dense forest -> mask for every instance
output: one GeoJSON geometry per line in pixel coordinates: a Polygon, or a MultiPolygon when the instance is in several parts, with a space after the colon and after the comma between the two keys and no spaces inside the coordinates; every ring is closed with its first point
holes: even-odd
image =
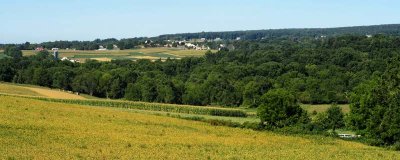
{"type": "MultiPolygon", "coordinates": [[[[19,46],[12,45],[5,47],[4,53],[9,57],[0,59],[0,81],[39,85],[84,93],[100,97],[115,99],[123,98],[128,100],[180,104],[203,105],[217,105],[229,107],[236,107],[240,106],[258,108],[262,124],[268,126],[281,127],[310,122],[306,112],[298,107],[298,102],[310,104],[351,103],[351,114],[345,119],[348,126],[375,140],[370,144],[379,145],[400,145],[400,115],[399,90],[400,40],[398,36],[379,35],[369,36],[345,35],[318,39],[312,38],[304,38],[300,40],[285,38],[257,40],[243,40],[234,42],[235,50],[231,51],[222,50],[216,53],[209,52],[203,57],[190,57],[179,60],[168,59],[164,62],[160,60],[154,62],[147,60],[130,61],[126,60],[117,60],[109,62],[88,61],[84,63],[73,63],[66,61],[55,60],[48,51],[42,51],[33,56],[23,57],[19,46]]],[[[344,119],[338,108],[333,107],[323,119],[321,126],[328,124],[333,129],[344,126],[344,122],[323,122],[334,118],[344,119]]]]}
{"type": "Polygon", "coordinates": [[[284,39],[276,40],[240,41],[235,43],[236,51],[221,51],[217,53],[208,53],[203,57],[197,58],[191,57],[180,60],[169,59],[165,62],[160,61],[152,62],[148,60],[128,61],[121,60],[109,62],[88,61],[84,64],[55,61],[47,51],[42,51],[38,55],[29,57],[22,57],[19,53],[18,47],[10,47],[4,52],[15,59],[12,61],[5,59],[1,60],[0,80],[4,81],[28,84],[32,84],[75,91],[101,97],[117,99],[122,98],[152,102],[201,105],[244,106],[256,107],[260,97],[270,89],[282,88],[294,93],[298,102],[310,104],[349,103],[349,95],[354,88],[375,76],[380,76],[386,71],[388,63],[400,53],[400,39],[396,37],[377,35],[371,38],[364,36],[353,36],[349,35],[325,39],[297,41],[284,39]]]}

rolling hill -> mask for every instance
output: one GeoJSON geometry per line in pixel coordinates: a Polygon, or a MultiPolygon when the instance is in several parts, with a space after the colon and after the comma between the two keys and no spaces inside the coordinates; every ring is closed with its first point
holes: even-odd
{"type": "Polygon", "coordinates": [[[48,102],[23,98],[4,96],[0,96],[0,142],[2,146],[0,150],[0,159],[140,159],[322,159],[400,159],[400,153],[369,146],[358,143],[317,136],[306,136],[302,137],[277,135],[269,132],[259,132],[250,130],[208,125],[208,124],[166,117],[134,113],[124,110],[108,108],[89,107],[78,105],[48,102]]]}

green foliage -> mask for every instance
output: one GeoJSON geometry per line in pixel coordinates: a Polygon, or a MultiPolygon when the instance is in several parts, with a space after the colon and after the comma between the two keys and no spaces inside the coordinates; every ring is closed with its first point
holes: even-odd
{"type": "Polygon", "coordinates": [[[399,63],[398,59],[394,59],[389,65],[389,67],[382,77],[377,77],[373,80],[362,84],[358,87],[352,95],[352,100],[350,118],[350,124],[356,129],[363,130],[367,137],[375,139],[375,145],[391,145],[400,142],[400,116],[400,95],[399,84],[400,80],[398,76],[400,74],[400,70],[398,67],[399,63]]]}
{"type": "Polygon", "coordinates": [[[340,128],[344,127],[345,123],[344,122],[344,115],[341,108],[335,104],[334,104],[326,111],[327,113],[327,122],[328,127],[334,131],[339,128],[340,128]]]}
{"type": "Polygon", "coordinates": [[[70,90],[71,88],[70,83],[71,85],[72,79],[72,78],[74,75],[73,71],[68,67],[64,67],[66,68],[58,68],[54,70],[54,74],[52,76],[52,81],[53,79],[52,86],[52,87],[61,89],[66,90],[70,90]]]}
{"type": "Polygon", "coordinates": [[[75,77],[72,84],[73,90],[80,92],[88,93],[92,96],[93,96],[95,92],[99,90],[99,82],[102,75],[100,71],[95,71],[93,72],[89,72],[81,74],[75,77]]]}
{"type": "Polygon", "coordinates": [[[258,107],[262,95],[267,92],[271,87],[272,89],[272,84],[266,80],[256,79],[258,80],[252,81],[251,81],[244,86],[243,97],[243,104],[241,105],[246,106],[252,108],[258,107]]]}
{"type": "Polygon", "coordinates": [[[114,48],[113,44],[109,44],[105,47],[109,50],[115,49],[114,48]]]}
{"type": "Polygon", "coordinates": [[[7,59],[0,59],[0,81],[4,81],[9,82],[13,79],[13,75],[15,74],[15,69],[13,67],[13,62],[7,59]]]}
{"type": "Polygon", "coordinates": [[[4,54],[15,59],[21,59],[22,57],[22,51],[18,48],[14,46],[10,46],[12,47],[6,47],[4,51],[4,54]]]}
{"type": "Polygon", "coordinates": [[[268,127],[269,126],[281,128],[287,126],[294,125],[300,123],[307,123],[309,120],[307,114],[298,104],[294,96],[289,92],[285,90],[281,89],[274,89],[276,90],[271,90],[262,96],[261,104],[258,108],[258,112],[257,113],[260,118],[262,123],[268,127]]]}
{"type": "MultiPolygon", "coordinates": [[[[349,93],[359,84],[371,79],[372,76],[380,75],[385,72],[388,62],[398,54],[400,50],[398,46],[399,38],[388,36],[375,36],[371,38],[363,36],[354,36],[348,35],[322,39],[303,39],[299,41],[290,39],[247,41],[237,41],[232,44],[237,48],[233,51],[223,51],[216,53],[208,52],[205,57],[188,57],[180,60],[168,59],[164,62],[160,61],[140,60],[133,62],[129,60],[117,60],[110,62],[101,62],[89,60],[82,64],[66,62],[54,61],[46,50],[36,55],[19,59],[12,63],[1,60],[1,80],[21,83],[34,84],[85,93],[100,97],[117,99],[125,97],[126,99],[153,102],[200,105],[218,105],[232,107],[242,106],[255,108],[260,105],[261,96],[270,90],[282,88],[291,92],[299,102],[307,104],[329,104],[334,103],[343,104],[349,102],[349,93]]],[[[94,44],[117,44],[118,40],[109,39],[107,40],[96,40],[94,44]]],[[[125,44],[135,44],[129,40],[123,40],[125,44]]],[[[27,44],[22,47],[31,47],[31,44],[27,44]]],[[[61,45],[63,41],[56,44],[61,45]]]]}
{"type": "Polygon", "coordinates": [[[334,131],[345,126],[344,117],[344,115],[341,108],[337,105],[335,104],[328,108],[329,109],[325,112],[322,112],[316,115],[314,122],[318,127],[318,128],[326,130],[328,129],[332,129],[334,131]]]}
{"type": "Polygon", "coordinates": [[[52,58],[50,54],[47,50],[45,50],[38,52],[35,56],[35,57],[38,61],[42,61],[46,59],[51,59],[52,58]]]}

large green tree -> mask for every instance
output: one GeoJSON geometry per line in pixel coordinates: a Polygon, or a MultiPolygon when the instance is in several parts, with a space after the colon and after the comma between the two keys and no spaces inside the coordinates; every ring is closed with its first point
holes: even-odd
{"type": "Polygon", "coordinates": [[[261,120],[261,123],[265,125],[279,128],[294,125],[299,123],[308,122],[309,120],[306,112],[300,107],[295,98],[290,92],[283,89],[275,89],[269,91],[261,97],[261,103],[258,109],[258,113],[257,113],[261,120]]]}
{"type": "Polygon", "coordinates": [[[326,120],[325,122],[328,128],[333,130],[334,131],[339,128],[341,128],[345,126],[344,119],[344,115],[341,108],[337,105],[335,104],[328,108],[328,110],[326,112],[326,120]]]}

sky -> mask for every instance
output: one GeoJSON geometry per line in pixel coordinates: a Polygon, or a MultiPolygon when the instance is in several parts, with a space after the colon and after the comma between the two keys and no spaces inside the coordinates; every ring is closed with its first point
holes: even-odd
{"type": "Polygon", "coordinates": [[[226,31],[293,28],[317,28],[351,26],[386,24],[395,24],[400,23],[400,0],[246,0],[124,0],[0,0],[0,43],[21,43],[28,42],[35,43],[59,40],[89,40],[111,38],[151,37],[163,34],[211,31],[226,31]]]}

